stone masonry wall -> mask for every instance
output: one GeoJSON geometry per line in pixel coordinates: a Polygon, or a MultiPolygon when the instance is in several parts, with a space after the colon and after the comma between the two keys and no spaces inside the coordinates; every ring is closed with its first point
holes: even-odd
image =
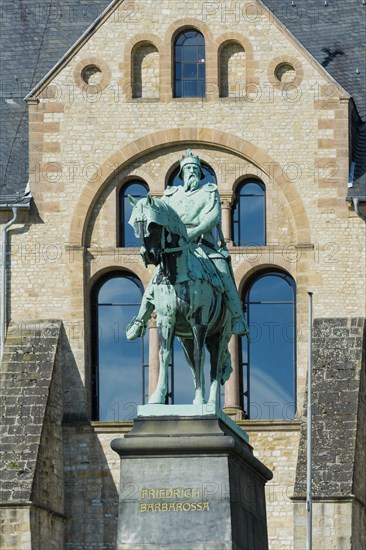
{"type": "Polygon", "coordinates": [[[95,429],[89,424],[79,422],[79,424],[65,424],[63,429],[64,439],[65,485],[65,508],[66,512],[65,535],[65,550],[116,550],[120,473],[120,458],[110,447],[110,442],[116,437],[120,436],[124,429],[113,428],[109,430],[95,429]]]}
{"type": "MultiPolygon", "coordinates": [[[[360,378],[358,402],[357,425],[355,453],[355,460],[353,482],[353,487],[352,491],[356,498],[353,504],[352,525],[352,530],[353,536],[352,540],[353,548],[366,548],[366,323],[364,323],[363,340],[362,352],[360,370],[360,378]]],[[[361,335],[362,331],[362,324],[358,321],[357,333],[354,329],[354,335],[361,335]]]]}
{"type": "Polygon", "coordinates": [[[27,550],[60,550],[63,546],[63,466],[61,438],[62,403],[61,368],[59,357],[59,340],[61,321],[38,321],[19,325],[10,325],[1,368],[1,429],[2,435],[1,480],[2,478],[0,511],[1,521],[1,537],[0,547],[27,550]]]}
{"type": "MultiPolygon", "coordinates": [[[[364,429],[364,420],[362,416],[365,399],[364,376],[365,320],[360,318],[348,319],[315,319],[313,329],[313,477],[314,519],[314,546],[319,549],[328,548],[331,543],[335,549],[360,548],[353,536],[357,539],[364,528],[357,524],[365,515],[365,455],[366,435],[364,429]],[[351,529],[353,521],[356,528],[353,534],[351,529]]],[[[304,501],[306,493],[306,425],[304,420],[301,435],[295,487],[295,501],[304,501]]],[[[295,548],[302,548],[305,540],[305,503],[296,504],[295,548]]]]}
{"type": "Polygon", "coordinates": [[[269,549],[274,550],[293,550],[293,505],[290,498],[293,494],[296,474],[297,457],[300,434],[300,422],[259,422],[241,421],[239,426],[249,434],[249,442],[253,447],[255,456],[265,464],[273,473],[273,479],[265,485],[269,549]]]}

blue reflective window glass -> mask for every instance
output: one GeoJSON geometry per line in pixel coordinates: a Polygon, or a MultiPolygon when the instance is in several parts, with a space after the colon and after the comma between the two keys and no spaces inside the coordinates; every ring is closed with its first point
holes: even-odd
{"type": "Polygon", "coordinates": [[[94,332],[94,357],[93,361],[94,369],[94,407],[93,416],[95,420],[112,422],[130,420],[136,416],[138,404],[142,404],[146,400],[147,382],[148,334],[143,339],[130,342],[126,339],[125,332],[127,324],[137,314],[143,293],[143,288],[139,280],[135,277],[127,275],[112,275],[94,290],[93,306],[94,332]]]}
{"type": "Polygon", "coordinates": [[[192,80],[193,78],[196,82],[197,81],[198,73],[198,68],[197,64],[185,63],[183,66],[183,78],[186,82],[187,79],[192,80]]]}
{"type": "Polygon", "coordinates": [[[203,64],[199,64],[198,67],[198,77],[201,82],[202,80],[202,84],[206,84],[204,83],[205,75],[205,65],[203,64]]]}
{"type": "MultiPolygon", "coordinates": [[[[194,384],[192,372],[186,361],[183,350],[178,338],[175,338],[174,342],[172,359],[168,375],[168,383],[169,393],[167,402],[170,404],[181,404],[192,403],[194,396],[194,384]]],[[[208,351],[205,350],[204,378],[205,382],[205,391],[206,399],[209,394],[210,388],[210,357],[208,351]]],[[[224,386],[221,386],[219,397],[220,406],[224,408],[224,386]]]]}
{"type": "Polygon", "coordinates": [[[196,31],[192,30],[190,31],[185,31],[179,34],[175,42],[174,53],[175,68],[174,83],[174,93],[175,97],[205,97],[205,43],[203,35],[196,31]]]}
{"type": "Polygon", "coordinates": [[[238,187],[232,212],[233,236],[234,246],[264,246],[266,243],[265,187],[263,183],[258,181],[246,181],[238,187]]]}
{"type": "Polygon", "coordinates": [[[183,83],[183,96],[186,97],[198,97],[198,82],[196,81],[188,80],[184,80],[183,83]]]}
{"type": "Polygon", "coordinates": [[[186,63],[197,63],[198,59],[198,48],[195,46],[186,46],[182,48],[183,58],[183,62],[186,63]]]}
{"type": "Polygon", "coordinates": [[[120,233],[119,246],[126,247],[139,247],[140,243],[134,234],[133,228],[128,224],[132,211],[132,207],[129,202],[128,198],[129,194],[137,200],[147,196],[148,188],[146,184],[140,180],[132,180],[132,181],[123,186],[120,192],[120,233]]]}
{"type": "Polygon", "coordinates": [[[183,79],[182,78],[182,64],[178,63],[176,63],[175,70],[176,79],[179,80],[183,79]]]}
{"type": "Polygon", "coordinates": [[[294,418],[296,407],[296,395],[295,391],[296,379],[296,332],[295,283],[291,277],[281,272],[274,271],[260,275],[249,283],[248,287],[244,290],[243,301],[250,330],[250,337],[249,341],[245,338],[241,338],[241,349],[242,403],[247,417],[253,420],[289,420],[294,418]]]}
{"type": "Polygon", "coordinates": [[[182,82],[177,80],[175,84],[176,93],[180,95],[177,95],[177,97],[181,97],[182,95],[182,91],[183,87],[182,86],[182,82]]]}

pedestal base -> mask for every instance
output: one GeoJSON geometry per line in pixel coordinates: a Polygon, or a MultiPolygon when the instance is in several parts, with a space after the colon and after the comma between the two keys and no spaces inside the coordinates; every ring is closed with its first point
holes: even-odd
{"type": "Polygon", "coordinates": [[[121,457],[121,483],[118,536],[118,550],[127,549],[206,549],[264,550],[268,547],[264,487],[267,480],[272,479],[272,473],[253,456],[252,449],[238,427],[232,428],[221,413],[220,418],[214,414],[190,416],[142,416],[138,417],[131,432],[123,438],[113,440],[112,447],[121,457]]]}

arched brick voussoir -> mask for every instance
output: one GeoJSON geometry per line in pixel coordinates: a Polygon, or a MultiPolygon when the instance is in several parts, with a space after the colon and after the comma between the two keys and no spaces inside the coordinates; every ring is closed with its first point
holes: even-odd
{"type": "Polygon", "coordinates": [[[208,145],[222,151],[231,152],[252,163],[265,173],[282,189],[289,202],[289,206],[296,204],[296,216],[294,216],[299,242],[310,242],[310,229],[307,215],[300,196],[294,184],[284,179],[281,166],[264,151],[240,137],[214,129],[206,128],[172,128],[166,130],[162,130],[140,138],[124,146],[105,161],[92,176],[82,191],[73,213],[70,226],[69,241],[75,245],[84,246],[88,223],[94,206],[100,194],[104,188],[116,174],[128,164],[154,151],[167,149],[177,144],[190,146],[197,143],[200,147],[208,145]]]}
{"type": "Polygon", "coordinates": [[[165,44],[170,44],[172,39],[176,37],[179,32],[187,28],[195,28],[202,33],[205,38],[206,42],[213,43],[214,39],[211,31],[208,25],[205,24],[202,20],[191,18],[183,18],[176,21],[171,25],[170,25],[165,34],[164,39],[165,44]]]}
{"type": "Polygon", "coordinates": [[[234,274],[239,294],[241,294],[248,280],[257,273],[274,270],[278,269],[290,275],[296,281],[296,269],[295,264],[291,264],[283,257],[279,257],[273,262],[263,262],[260,257],[260,253],[258,253],[259,258],[255,265],[252,265],[252,262],[244,261],[235,269],[234,274]]]}
{"type": "Polygon", "coordinates": [[[249,59],[252,61],[254,57],[254,52],[252,44],[250,40],[240,33],[236,32],[226,32],[215,38],[215,42],[218,44],[219,50],[226,44],[230,42],[236,42],[242,45],[249,59]]]}

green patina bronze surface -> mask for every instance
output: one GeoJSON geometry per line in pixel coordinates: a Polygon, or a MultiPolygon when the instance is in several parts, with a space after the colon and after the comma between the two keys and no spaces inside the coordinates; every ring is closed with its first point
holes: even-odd
{"type": "Polygon", "coordinates": [[[126,332],[128,340],[132,340],[144,334],[147,322],[155,308],[159,338],[159,377],[157,387],[148,403],[165,404],[167,389],[167,376],[174,334],[178,337],[182,345],[187,362],[192,371],[195,388],[194,405],[205,404],[203,371],[205,345],[210,353],[211,369],[211,383],[208,403],[217,404],[219,385],[228,379],[232,370],[227,345],[232,334],[248,334],[247,327],[231,269],[230,258],[221,231],[221,207],[217,186],[213,183],[202,184],[203,174],[199,158],[188,149],[187,156],[182,158],[180,174],[184,182],[184,186],[168,187],[162,199],[153,198],[149,195],[138,202],[129,198],[134,207],[130,222],[141,243],[141,254],[146,264],[157,265],[157,270],[145,292],[138,316],[131,321],[126,332]],[[215,228],[220,240],[216,241],[213,234],[215,228]]]}

